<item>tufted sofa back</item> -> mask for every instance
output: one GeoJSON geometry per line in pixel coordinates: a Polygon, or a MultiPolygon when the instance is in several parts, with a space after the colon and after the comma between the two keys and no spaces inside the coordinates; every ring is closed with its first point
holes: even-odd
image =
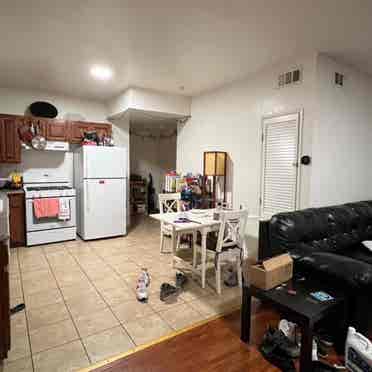
{"type": "Polygon", "coordinates": [[[354,247],[364,240],[372,240],[372,201],[365,201],[320,208],[313,208],[297,211],[277,214],[272,217],[268,225],[268,237],[271,249],[275,254],[288,251],[303,246],[310,249],[337,253],[354,247]]]}

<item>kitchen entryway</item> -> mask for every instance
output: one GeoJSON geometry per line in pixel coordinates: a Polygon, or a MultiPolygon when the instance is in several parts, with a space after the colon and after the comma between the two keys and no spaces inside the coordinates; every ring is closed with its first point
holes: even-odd
{"type": "Polygon", "coordinates": [[[130,208],[131,216],[146,215],[144,214],[155,213],[159,210],[158,199],[158,194],[163,192],[166,173],[176,169],[177,124],[178,118],[170,115],[141,111],[135,111],[130,113],[130,208]]]}

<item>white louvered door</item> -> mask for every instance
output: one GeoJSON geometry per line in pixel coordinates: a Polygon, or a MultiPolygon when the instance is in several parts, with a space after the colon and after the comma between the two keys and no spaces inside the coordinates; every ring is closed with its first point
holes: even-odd
{"type": "Polygon", "coordinates": [[[261,205],[261,216],[264,218],[269,218],[274,214],[281,212],[292,211],[296,209],[297,191],[298,169],[299,134],[300,130],[300,113],[285,115],[264,119],[263,124],[262,151],[262,160],[261,205]]]}

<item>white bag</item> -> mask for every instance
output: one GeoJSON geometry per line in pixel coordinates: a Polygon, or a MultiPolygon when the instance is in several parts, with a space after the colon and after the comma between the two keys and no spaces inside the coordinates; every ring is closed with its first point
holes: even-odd
{"type": "Polygon", "coordinates": [[[372,342],[365,337],[361,334],[357,332],[354,328],[350,327],[349,326],[345,349],[345,365],[348,370],[358,372],[372,372],[372,342]]]}

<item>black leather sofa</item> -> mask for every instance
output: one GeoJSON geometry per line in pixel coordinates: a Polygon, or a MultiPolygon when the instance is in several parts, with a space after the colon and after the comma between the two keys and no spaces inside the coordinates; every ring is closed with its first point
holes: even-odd
{"type": "Polygon", "coordinates": [[[325,281],[329,284],[341,288],[347,293],[349,300],[349,325],[353,325],[362,332],[367,332],[372,319],[372,253],[361,242],[367,240],[372,240],[372,200],[320,208],[313,208],[292,212],[276,214],[268,221],[261,221],[259,229],[259,259],[265,259],[284,252],[289,252],[294,260],[294,267],[295,273],[325,281]]]}

